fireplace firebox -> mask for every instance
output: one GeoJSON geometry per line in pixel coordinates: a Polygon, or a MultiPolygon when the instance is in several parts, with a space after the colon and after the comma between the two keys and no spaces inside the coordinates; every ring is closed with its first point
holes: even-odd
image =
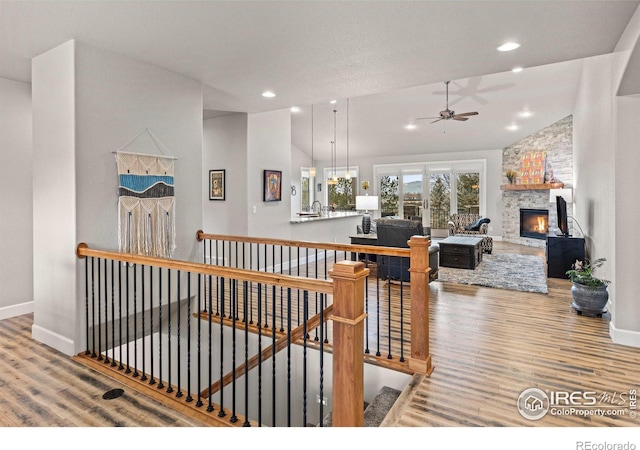
{"type": "Polygon", "coordinates": [[[520,208],[520,236],[529,238],[545,240],[548,232],[548,217],[549,213],[548,210],[542,209],[524,209],[520,208]]]}

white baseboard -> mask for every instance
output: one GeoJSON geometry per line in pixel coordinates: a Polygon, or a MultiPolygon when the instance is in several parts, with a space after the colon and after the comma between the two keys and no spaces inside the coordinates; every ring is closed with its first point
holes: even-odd
{"type": "Polygon", "coordinates": [[[9,306],[0,308],[0,320],[8,319],[14,317],[20,316],[25,314],[29,314],[34,312],[34,301],[9,306]]]}
{"type": "Polygon", "coordinates": [[[611,321],[609,326],[610,330],[610,336],[614,343],[629,346],[636,347],[640,348],[640,332],[636,331],[625,330],[617,329],[611,321]]]}
{"type": "Polygon", "coordinates": [[[37,325],[32,325],[32,338],[69,356],[72,356],[77,354],[74,341],[37,325]]]}

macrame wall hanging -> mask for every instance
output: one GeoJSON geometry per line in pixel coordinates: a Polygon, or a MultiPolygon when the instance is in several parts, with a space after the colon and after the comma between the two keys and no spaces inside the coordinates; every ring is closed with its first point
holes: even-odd
{"type": "MultiPolygon", "coordinates": [[[[169,258],[173,256],[175,249],[175,208],[174,185],[174,158],[161,155],[151,155],[119,151],[115,151],[119,181],[119,199],[118,203],[119,223],[119,251],[148,256],[169,258]]],[[[149,129],[145,129],[149,134],[159,148],[157,139],[149,129]]],[[[141,133],[124,146],[137,138],[141,133]]]]}

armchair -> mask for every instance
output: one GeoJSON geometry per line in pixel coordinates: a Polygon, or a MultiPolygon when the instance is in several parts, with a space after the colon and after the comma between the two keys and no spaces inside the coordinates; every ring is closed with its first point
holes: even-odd
{"type": "Polygon", "coordinates": [[[466,235],[480,237],[483,239],[481,245],[482,251],[485,253],[492,254],[493,241],[492,237],[487,235],[488,233],[488,223],[490,223],[490,219],[481,217],[480,215],[471,213],[453,213],[448,223],[448,228],[449,236],[462,235],[466,235]]]}
{"type": "MultiPolygon", "coordinates": [[[[424,235],[424,229],[421,221],[416,221],[400,219],[378,219],[377,224],[377,246],[408,248],[408,242],[413,235],[424,235]]],[[[410,281],[410,275],[409,270],[410,262],[409,258],[386,256],[379,256],[379,263],[378,272],[381,277],[393,280],[410,281]]],[[[439,247],[436,245],[431,245],[429,249],[429,263],[431,270],[429,282],[437,278],[439,261],[438,260],[439,247]]]]}

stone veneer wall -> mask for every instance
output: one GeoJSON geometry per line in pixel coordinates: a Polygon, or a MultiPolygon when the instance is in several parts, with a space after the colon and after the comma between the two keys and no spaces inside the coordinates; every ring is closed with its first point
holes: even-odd
{"type": "MultiPolygon", "coordinates": [[[[572,116],[569,116],[503,149],[503,179],[502,184],[509,184],[505,174],[510,169],[519,171],[521,155],[537,151],[547,151],[547,171],[551,168],[555,180],[564,183],[566,189],[573,186],[573,127],[572,116]]],[[[556,205],[549,202],[549,190],[523,190],[521,191],[502,191],[503,227],[503,241],[537,247],[545,247],[547,241],[543,240],[520,237],[519,232],[519,208],[526,208],[545,209],[549,210],[549,223],[551,231],[557,227],[557,218],[556,205]]],[[[569,215],[573,214],[573,206],[570,202],[566,207],[569,215]]],[[[573,224],[569,221],[570,231],[573,224]]]]}

